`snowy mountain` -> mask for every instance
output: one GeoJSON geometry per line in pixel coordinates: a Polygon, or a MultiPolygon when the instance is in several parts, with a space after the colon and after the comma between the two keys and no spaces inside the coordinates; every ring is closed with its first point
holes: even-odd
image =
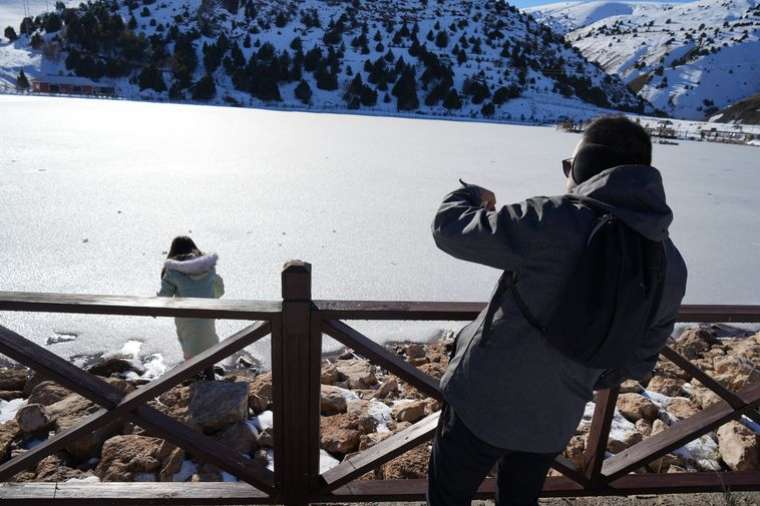
{"type": "Polygon", "coordinates": [[[675,117],[690,119],[704,119],[715,114],[718,110],[760,91],[760,2],[756,0],[701,0],[683,4],[659,4],[607,2],[580,3],[548,6],[534,15],[566,30],[566,39],[588,59],[598,63],[608,72],[622,78],[635,92],[658,108],[675,117]]]}
{"type": "Polygon", "coordinates": [[[628,16],[635,17],[646,13],[650,13],[674,4],[667,2],[652,1],[646,2],[595,0],[587,1],[579,1],[575,0],[541,5],[524,9],[525,12],[529,13],[537,20],[551,26],[554,31],[565,34],[607,18],[615,16],[628,16]]]}
{"type": "Polygon", "coordinates": [[[725,108],[712,117],[710,121],[737,123],[755,125],[760,125],[760,93],[741,100],[725,108]]]}
{"type": "Polygon", "coordinates": [[[137,99],[191,101],[261,107],[351,110],[382,114],[415,114],[525,121],[552,121],[561,118],[587,118],[607,109],[653,113],[653,108],[629,90],[624,83],[583,58],[555,32],[500,0],[364,0],[342,1],[309,0],[284,2],[273,0],[102,0],[37,16],[17,29],[18,40],[0,45],[0,78],[14,85],[22,68],[30,81],[59,79],[66,75],[75,75],[112,86],[118,96],[137,99]]]}

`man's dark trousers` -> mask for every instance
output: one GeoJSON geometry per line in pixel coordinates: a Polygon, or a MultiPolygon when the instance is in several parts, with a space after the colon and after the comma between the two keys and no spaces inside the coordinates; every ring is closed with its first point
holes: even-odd
{"type": "Polygon", "coordinates": [[[447,405],[442,412],[435,438],[429,463],[427,501],[430,506],[469,506],[479,486],[497,462],[498,463],[496,505],[501,506],[522,506],[535,505],[542,489],[546,474],[557,454],[542,454],[511,451],[494,447],[477,438],[456,415],[451,407],[447,405]]]}

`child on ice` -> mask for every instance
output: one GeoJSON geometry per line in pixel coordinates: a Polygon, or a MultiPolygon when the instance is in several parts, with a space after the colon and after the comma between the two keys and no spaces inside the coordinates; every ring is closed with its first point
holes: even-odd
{"type": "MultiPolygon", "coordinates": [[[[160,291],[157,296],[174,297],[220,298],[224,293],[223,279],[216,272],[217,254],[203,254],[192,239],[186,236],[179,236],[173,240],[162,270],[160,291]]],[[[178,339],[182,348],[184,359],[187,360],[218,343],[219,339],[216,333],[214,320],[194,318],[175,318],[175,322],[178,339]]],[[[209,368],[204,374],[207,379],[214,380],[213,369],[209,368]]]]}

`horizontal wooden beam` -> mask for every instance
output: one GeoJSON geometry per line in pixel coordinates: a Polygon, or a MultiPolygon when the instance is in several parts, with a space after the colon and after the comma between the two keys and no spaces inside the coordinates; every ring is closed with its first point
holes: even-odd
{"type": "Polygon", "coordinates": [[[648,438],[617,454],[605,460],[602,469],[602,474],[608,482],[612,481],[689,442],[731,420],[739,417],[745,412],[760,404],[760,383],[746,388],[737,394],[746,403],[744,408],[736,409],[724,401],[720,401],[706,408],[693,416],[679,421],[666,430],[648,438]]]}
{"type": "MultiPolygon", "coordinates": [[[[234,505],[271,503],[271,498],[246,483],[205,482],[201,483],[43,483],[27,482],[23,483],[0,483],[0,502],[22,506],[50,506],[51,499],[64,504],[88,506],[100,506],[104,504],[119,506],[174,505],[234,505]]],[[[753,471],[719,473],[711,472],[628,475],[615,482],[614,486],[585,489],[567,477],[548,477],[544,486],[542,497],[613,496],[644,494],[667,494],[721,492],[728,489],[734,492],[760,490],[760,474],[753,471]]],[[[351,502],[418,501],[424,500],[427,483],[424,479],[404,480],[357,480],[330,493],[313,498],[311,502],[351,502]]],[[[492,498],[496,487],[495,479],[484,480],[476,496],[481,499],[492,498]]]]}
{"type": "Polygon", "coordinates": [[[486,304],[482,302],[431,302],[395,301],[353,301],[331,300],[315,300],[314,304],[324,319],[335,320],[414,320],[437,321],[472,321],[485,308],[486,304]]]}
{"type": "Polygon", "coordinates": [[[50,483],[29,482],[25,483],[0,483],[0,504],[31,506],[50,506],[51,502],[69,505],[95,506],[114,505],[133,505],[137,506],[156,505],[224,505],[265,504],[273,501],[266,494],[243,482],[210,482],[196,483],[150,482],[128,483],[107,482],[101,483],[50,483]]]}
{"type": "Polygon", "coordinates": [[[755,323],[760,322],[760,305],[682,305],[678,314],[678,321],[692,323],[755,323]]]}
{"type": "Polygon", "coordinates": [[[420,370],[405,360],[351,327],[340,321],[331,320],[323,322],[322,327],[323,332],[329,335],[346,346],[353,349],[358,353],[366,357],[371,362],[388,370],[424,394],[439,400],[443,399],[439,386],[438,380],[420,370]]]}
{"type": "Polygon", "coordinates": [[[12,292],[0,292],[0,311],[15,311],[117,315],[169,317],[183,317],[240,320],[267,320],[281,311],[281,303],[277,301],[243,301],[196,298],[145,297],[129,296],[12,292]]]}
{"type": "MultiPolygon", "coordinates": [[[[721,492],[727,489],[735,492],[760,490],[760,474],[755,471],[721,473],[709,472],[654,474],[634,474],[623,477],[612,485],[593,488],[583,488],[571,479],[566,477],[550,477],[545,481],[542,497],[618,496],[642,494],[668,494],[721,492]]],[[[394,501],[421,501],[425,499],[427,481],[423,479],[412,479],[408,480],[357,480],[337,489],[332,493],[319,498],[319,502],[371,502],[394,501]]],[[[481,484],[476,497],[480,499],[493,498],[496,487],[496,479],[488,478],[481,484]]]]}

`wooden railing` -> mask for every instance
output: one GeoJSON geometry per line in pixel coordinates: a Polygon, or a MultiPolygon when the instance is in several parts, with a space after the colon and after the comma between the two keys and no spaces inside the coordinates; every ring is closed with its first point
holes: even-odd
{"type": "MultiPolygon", "coordinates": [[[[254,321],[251,325],[148,384],[126,395],[107,383],[0,325],[0,353],[100,405],[101,409],[77,425],[0,465],[0,501],[22,505],[60,503],[81,504],[300,504],[332,502],[423,500],[426,480],[356,480],[364,474],[433,437],[439,413],[435,413],[319,474],[320,384],[322,336],[327,334],[432,398],[441,399],[437,381],[345,323],[351,320],[396,320],[469,321],[485,307],[483,303],[339,301],[312,300],[311,293],[311,265],[296,260],[285,265],[282,274],[282,301],[261,302],[0,292],[0,311],[17,311],[144,316],[195,317],[254,321]],[[274,430],[274,472],[148,406],[147,402],[215,363],[265,337],[271,335],[274,430]],[[239,478],[242,482],[222,483],[13,483],[6,480],[84,435],[117,419],[128,420],[239,478]]],[[[760,385],[752,385],[734,394],[672,349],[666,348],[661,354],[719,396],[723,400],[616,455],[605,458],[608,437],[617,397],[617,389],[598,392],[582,468],[560,455],[552,466],[563,475],[548,478],[544,488],[545,496],[612,495],[740,490],[760,490],[760,472],[653,474],[629,474],[644,465],[727,422],[744,415],[760,421],[760,385]]],[[[691,306],[681,308],[680,322],[760,322],[760,306],[691,306]]],[[[494,479],[486,479],[479,490],[480,498],[494,495],[494,479]]]]}

